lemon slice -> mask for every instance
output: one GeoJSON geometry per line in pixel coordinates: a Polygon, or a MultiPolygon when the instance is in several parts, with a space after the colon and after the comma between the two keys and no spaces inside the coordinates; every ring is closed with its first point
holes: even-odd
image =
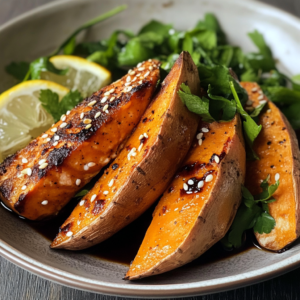
{"type": "Polygon", "coordinates": [[[43,108],[39,99],[40,90],[49,89],[58,94],[60,99],[70,91],[65,87],[53,82],[42,80],[33,80],[21,83],[6,91],[0,95],[0,161],[24,147],[32,140],[51,127],[54,121],[52,116],[43,108]]]}
{"type": "Polygon", "coordinates": [[[87,97],[91,95],[96,91],[103,87],[107,85],[111,82],[111,74],[108,70],[101,66],[95,63],[80,57],[69,55],[60,55],[49,58],[56,68],[60,69],[64,69],[68,68],[68,71],[66,75],[59,75],[49,72],[41,72],[41,78],[47,80],[53,81],[66,87],[73,91],[78,90],[83,97],[87,97]]]}

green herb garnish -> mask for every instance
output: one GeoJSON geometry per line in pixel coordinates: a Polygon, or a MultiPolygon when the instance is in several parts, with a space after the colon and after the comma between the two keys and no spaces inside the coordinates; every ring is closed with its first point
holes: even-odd
{"type": "Polygon", "coordinates": [[[244,232],[249,229],[253,228],[254,232],[261,234],[266,233],[270,233],[274,228],[276,224],[275,220],[269,213],[268,203],[276,201],[272,196],[278,188],[279,184],[279,180],[277,180],[275,184],[269,186],[268,182],[270,177],[269,175],[261,184],[262,191],[259,195],[253,196],[246,187],[242,187],[242,203],[239,208],[237,212],[236,216],[229,230],[226,235],[220,242],[227,248],[240,248],[242,244],[244,232]]]}
{"type": "Polygon", "coordinates": [[[64,114],[69,110],[73,109],[76,105],[82,101],[82,97],[80,93],[77,91],[71,91],[67,94],[59,101],[59,97],[58,94],[48,89],[44,90],[41,90],[39,98],[45,110],[50,114],[51,114],[55,122],[59,121],[60,117],[64,114]]]}

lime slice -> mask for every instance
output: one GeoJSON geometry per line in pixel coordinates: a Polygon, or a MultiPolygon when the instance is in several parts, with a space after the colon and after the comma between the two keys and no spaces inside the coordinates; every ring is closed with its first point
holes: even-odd
{"type": "Polygon", "coordinates": [[[49,89],[58,94],[60,99],[70,91],[67,88],[53,82],[42,80],[34,80],[21,83],[6,91],[0,95],[0,161],[24,147],[32,140],[51,127],[54,121],[52,117],[42,106],[38,98],[41,90],[45,89],[49,89]]]}
{"type": "Polygon", "coordinates": [[[96,91],[107,85],[111,82],[111,74],[108,70],[101,66],[95,63],[80,57],[69,55],[60,55],[51,57],[50,61],[53,63],[56,68],[60,69],[64,69],[68,68],[68,71],[66,75],[59,75],[49,72],[41,72],[41,78],[47,80],[55,82],[64,86],[73,91],[78,90],[83,97],[87,97],[91,95],[96,91]]]}

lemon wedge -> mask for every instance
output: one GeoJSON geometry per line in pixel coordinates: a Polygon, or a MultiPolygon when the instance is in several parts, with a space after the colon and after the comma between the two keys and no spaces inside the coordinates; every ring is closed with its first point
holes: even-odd
{"type": "Polygon", "coordinates": [[[39,99],[40,90],[47,89],[51,90],[59,95],[59,100],[69,92],[69,89],[56,83],[43,80],[34,80],[21,83],[4,92],[0,96],[0,162],[9,155],[14,153],[27,145],[32,140],[51,127],[54,121],[52,116],[43,108],[39,99]]]}
{"type": "Polygon", "coordinates": [[[83,58],[71,55],[58,55],[50,58],[50,60],[56,68],[60,69],[64,69],[68,68],[68,71],[66,75],[59,75],[49,72],[41,72],[41,79],[52,81],[62,85],[68,88],[73,91],[78,90],[83,97],[87,97],[91,95],[103,87],[107,85],[111,82],[111,74],[108,70],[94,62],[91,62],[83,58]]]}

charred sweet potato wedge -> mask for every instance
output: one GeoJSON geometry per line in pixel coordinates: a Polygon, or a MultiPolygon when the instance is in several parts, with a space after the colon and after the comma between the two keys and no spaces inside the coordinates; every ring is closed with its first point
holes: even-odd
{"type": "Polygon", "coordinates": [[[188,110],[178,96],[179,87],[184,81],[195,95],[200,93],[200,84],[197,69],[188,53],[182,52],[172,69],[162,84],[162,88],[146,111],[141,121],[121,152],[90,192],[80,202],[62,226],[59,233],[50,247],[55,248],[62,248],[72,250],[83,249],[99,243],[108,238],[142,214],[164,191],[189,150],[197,130],[198,116],[188,110]]]}
{"type": "Polygon", "coordinates": [[[111,159],[115,157],[119,147],[130,134],[139,121],[142,115],[149,104],[156,87],[159,76],[158,61],[152,60],[141,64],[120,80],[102,89],[86,99],[72,110],[65,115],[43,135],[32,141],[29,145],[12,156],[8,157],[0,166],[0,199],[10,208],[17,213],[30,220],[37,220],[50,217],[57,214],[81,188],[93,178],[111,159]]]}
{"type": "Polygon", "coordinates": [[[280,182],[279,187],[273,195],[276,201],[268,204],[270,213],[276,222],[275,228],[268,234],[255,234],[258,242],[264,248],[274,251],[279,251],[283,249],[298,238],[300,234],[300,207],[299,203],[300,199],[300,159],[298,143],[295,133],[288,121],[275,104],[268,100],[260,88],[256,83],[243,82],[242,85],[247,91],[253,107],[258,106],[261,101],[268,101],[259,117],[259,122],[262,126],[262,129],[254,144],[254,149],[260,159],[255,161],[248,161],[245,185],[253,195],[261,192],[260,183],[270,174],[269,184],[274,184],[278,178],[280,182]]]}
{"type": "Polygon", "coordinates": [[[154,211],[152,221],[148,229],[141,246],[124,279],[133,280],[166,272],[181,266],[197,258],[225,235],[234,218],[241,199],[241,189],[245,176],[245,150],[241,127],[240,116],[237,115],[232,121],[224,123],[201,123],[197,137],[183,165],[162,197],[154,211]]]}

